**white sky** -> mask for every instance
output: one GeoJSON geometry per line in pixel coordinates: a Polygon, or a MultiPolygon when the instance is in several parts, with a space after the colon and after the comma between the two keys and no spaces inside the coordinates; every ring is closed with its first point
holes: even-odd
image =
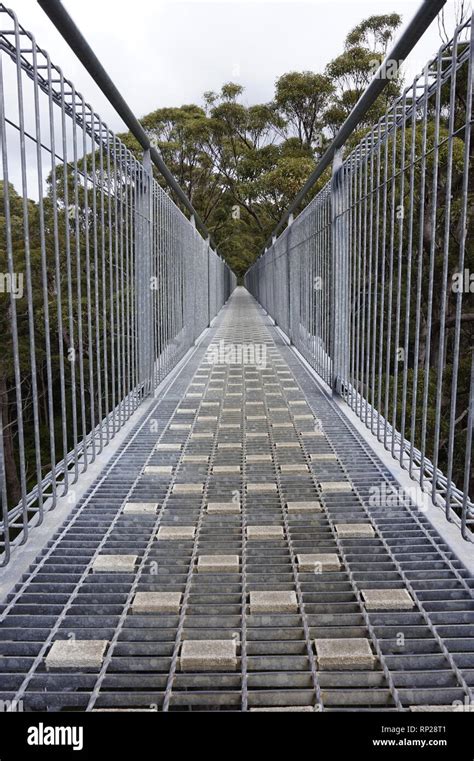
{"type": "MultiPolygon", "coordinates": [[[[398,11],[408,21],[420,5],[420,0],[309,0],[305,1],[245,0],[238,2],[219,0],[208,2],[186,0],[64,0],[64,4],[132,109],[139,117],[159,107],[187,103],[200,103],[204,90],[218,90],[224,82],[233,81],[245,86],[245,98],[248,103],[265,102],[271,99],[276,78],[287,71],[296,70],[322,71],[327,62],[341,52],[347,31],[369,15],[398,11]]],[[[47,49],[52,58],[113,130],[123,130],[122,123],[35,0],[4,0],[15,11],[21,24],[35,35],[39,45],[47,49]]],[[[406,63],[413,76],[440,45],[435,21],[430,30],[406,63]]],[[[447,0],[447,30],[452,31],[455,0],[447,0]]]]}

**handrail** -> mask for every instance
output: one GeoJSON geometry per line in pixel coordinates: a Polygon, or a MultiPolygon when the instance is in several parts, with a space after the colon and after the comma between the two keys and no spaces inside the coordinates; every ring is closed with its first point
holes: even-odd
{"type": "Polygon", "coordinates": [[[266,250],[295,213],[306,196],[327,168],[331,165],[337,150],[342,147],[358,126],[365,115],[385,88],[389,80],[386,76],[387,71],[391,71],[391,61],[403,62],[412,50],[445,4],[447,0],[423,0],[422,4],[409,24],[382,63],[368,86],[341,127],[338,133],[303,186],[297,194],[268,239],[260,255],[266,250]]]}
{"type": "Polygon", "coordinates": [[[59,0],[37,0],[39,4],[76,55],[144,150],[149,151],[151,160],[177,197],[194,219],[196,226],[203,236],[209,239],[210,244],[215,248],[212,236],[191,202],[169,169],[157,150],[152,144],[146,132],[128,105],[85,38],[67,11],[59,0]]]}

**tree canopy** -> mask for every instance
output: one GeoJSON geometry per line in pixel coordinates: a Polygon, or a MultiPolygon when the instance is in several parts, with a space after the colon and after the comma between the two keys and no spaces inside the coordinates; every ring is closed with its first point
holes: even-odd
{"type": "MultiPolygon", "coordinates": [[[[342,53],[328,64],[324,72],[290,71],[276,79],[273,97],[267,103],[246,105],[244,87],[234,82],[224,83],[219,92],[208,91],[203,94],[202,103],[156,109],[143,117],[141,123],[211,232],[220,252],[238,275],[242,276],[256,257],[279,219],[307,178],[372,77],[375,64],[379,64],[401,21],[399,14],[370,16],[348,33],[342,53]]],[[[389,100],[399,93],[400,83],[398,79],[390,83],[388,91],[372,109],[361,129],[367,128],[386,108],[389,100]]],[[[124,141],[139,153],[139,147],[130,135],[124,135],[124,141]]]]}

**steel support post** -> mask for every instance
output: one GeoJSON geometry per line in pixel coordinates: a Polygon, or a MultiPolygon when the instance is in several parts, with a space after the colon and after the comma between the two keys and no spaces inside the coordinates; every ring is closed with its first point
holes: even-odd
{"type": "Polygon", "coordinates": [[[332,207],[332,249],[330,283],[331,357],[332,361],[332,384],[333,393],[340,395],[348,377],[349,339],[349,233],[347,197],[346,185],[344,181],[343,162],[343,149],[336,151],[333,166],[331,195],[332,207]]]}
{"type": "Polygon", "coordinates": [[[153,324],[152,255],[153,206],[152,199],[152,168],[150,152],[146,150],[143,155],[143,171],[141,181],[137,190],[136,241],[136,270],[138,347],[139,381],[144,397],[152,391],[153,381],[153,341],[154,328],[153,324]]]}
{"type": "Polygon", "coordinates": [[[207,307],[208,313],[207,326],[209,327],[211,323],[211,242],[209,236],[206,241],[207,263],[207,307]]]}
{"type": "Polygon", "coordinates": [[[291,319],[291,267],[290,263],[291,249],[291,228],[294,218],[293,214],[290,214],[288,221],[288,229],[286,237],[286,257],[285,255],[286,264],[287,297],[287,334],[291,345],[293,342],[291,319]]]}

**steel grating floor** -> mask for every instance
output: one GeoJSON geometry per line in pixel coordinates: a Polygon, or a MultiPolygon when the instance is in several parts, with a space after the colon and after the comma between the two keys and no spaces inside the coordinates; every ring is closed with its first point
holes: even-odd
{"type": "Polygon", "coordinates": [[[247,710],[276,707],[321,710],[407,710],[414,706],[465,704],[472,699],[474,680],[474,626],[473,579],[420,511],[405,505],[377,507],[370,498],[372,486],[396,487],[394,479],[355,430],[324,393],[245,290],[238,288],[199,348],[110,462],[106,477],[98,479],[2,606],[0,699],[22,701],[24,710],[247,710]],[[103,662],[95,667],[53,667],[44,661],[55,640],[107,640],[103,662]],[[235,642],[236,664],[196,671],[181,662],[182,643],[188,640],[228,640],[235,642]],[[374,658],[374,669],[343,663],[332,669],[319,660],[314,641],[367,638],[374,658]],[[415,605],[411,610],[368,610],[363,590],[406,590],[415,605]],[[181,596],[177,612],[131,612],[136,592],[178,592],[181,596]],[[249,608],[249,594],[258,591],[296,593],[296,610],[255,612],[249,608]],[[137,555],[133,572],[92,572],[91,564],[98,555],[137,555]],[[340,570],[300,570],[299,554],[337,554],[340,570]],[[196,571],[202,555],[237,555],[239,566],[229,571],[196,571]],[[343,538],[335,526],[355,523],[372,525],[373,537],[343,538]],[[182,540],[156,539],[159,527],[192,527],[194,538],[182,540]],[[122,513],[125,503],[158,503],[157,511],[140,515],[122,513]],[[258,539],[246,530],[261,526],[282,528],[282,537],[258,539]],[[208,512],[208,503],[230,503],[240,512],[225,514],[208,512]],[[320,503],[322,511],[301,510],[291,502],[320,503]],[[161,466],[163,473],[143,474],[143,466],[161,466]],[[256,356],[242,356],[238,354],[244,343],[256,356]],[[210,342],[215,350],[211,364],[206,351],[210,342]],[[339,492],[326,485],[337,482],[339,492]]]}

